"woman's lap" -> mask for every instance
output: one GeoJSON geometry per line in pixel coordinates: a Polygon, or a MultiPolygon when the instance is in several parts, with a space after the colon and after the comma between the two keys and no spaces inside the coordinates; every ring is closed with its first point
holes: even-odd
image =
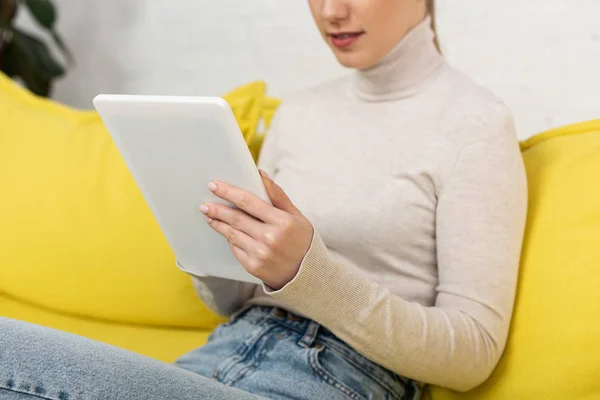
{"type": "Polygon", "coordinates": [[[415,383],[397,376],[362,357],[314,322],[299,318],[282,310],[263,307],[255,307],[241,312],[228,323],[217,328],[206,345],[183,356],[173,365],[168,364],[81,337],[21,322],[0,317],[0,400],[23,400],[36,397],[57,400],[92,399],[256,399],[260,396],[272,399],[344,399],[348,398],[417,399],[419,390],[415,383]]]}
{"type": "Polygon", "coordinates": [[[280,309],[254,306],[248,311],[239,313],[215,331],[206,345],[183,356],[176,361],[176,365],[228,385],[273,399],[382,399],[419,399],[419,386],[414,382],[396,375],[361,356],[325,329],[314,322],[296,316],[280,309]]]}

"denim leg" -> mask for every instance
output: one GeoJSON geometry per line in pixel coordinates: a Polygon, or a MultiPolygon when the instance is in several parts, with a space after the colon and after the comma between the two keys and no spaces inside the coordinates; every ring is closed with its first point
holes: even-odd
{"type": "Polygon", "coordinates": [[[183,400],[216,399],[259,400],[257,396],[231,388],[181,368],[111,346],[74,335],[15,320],[0,317],[0,400],[26,400],[39,398],[53,400],[101,399],[130,400],[179,399],[183,400]]]}
{"type": "Polygon", "coordinates": [[[350,399],[415,400],[419,398],[418,385],[389,371],[360,355],[316,322],[293,315],[281,309],[265,307],[254,307],[244,314],[238,314],[214,331],[207,344],[183,356],[176,362],[178,366],[230,386],[276,400],[331,400],[350,399]]]}

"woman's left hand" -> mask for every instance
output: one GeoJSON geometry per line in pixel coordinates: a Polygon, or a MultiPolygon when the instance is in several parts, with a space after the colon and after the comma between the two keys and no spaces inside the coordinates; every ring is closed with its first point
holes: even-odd
{"type": "Polygon", "coordinates": [[[204,203],[199,210],[206,215],[208,224],[216,231],[226,238],[236,258],[248,272],[260,279],[267,285],[277,291],[293,279],[297,273],[301,263],[310,246],[313,234],[313,226],[293,204],[285,193],[266,173],[260,170],[265,188],[273,205],[269,204],[253,194],[222,182],[209,182],[208,187],[215,195],[235,205],[238,209],[215,203],[204,203]]]}

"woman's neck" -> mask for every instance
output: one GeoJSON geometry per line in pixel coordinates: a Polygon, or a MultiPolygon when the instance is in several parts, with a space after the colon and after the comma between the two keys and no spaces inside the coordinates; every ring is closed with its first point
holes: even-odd
{"type": "Polygon", "coordinates": [[[376,65],[364,70],[359,70],[354,74],[353,85],[354,92],[361,98],[372,101],[390,100],[403,97],[410,94],[417,87],[434,73],[444,62],[444,58],[437,49],[434,42],[435,34],[431,27],[431,19],[428,15],[424,20],[406,34],[396,46],[376,65]]]}

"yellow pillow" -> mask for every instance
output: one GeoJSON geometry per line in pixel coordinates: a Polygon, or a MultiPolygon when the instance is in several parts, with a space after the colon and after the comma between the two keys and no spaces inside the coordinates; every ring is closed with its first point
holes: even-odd
{"type": "Polygon", "coordinates": [[[529,213],[520,274],[520,280],[513,322],[506,351],[497,369],[486,383],[468,393],[460,394],[432,387],[431,393],[434,400],[499,399],[600,399],[600,119],[562,128],[539,135],[523,143],[522,148],[529,181],[529,213]]]}
{"type": "MultiPolygon", "coordinates": [[[[0,292],[15,299],[55,311],[110,321],[174,327],[212,328],[221,320],[206,309],[196,296],[189,277],[176,268],[173,254],[96,112],[77,111],[31,95],[0,73],[0,292]]],[[[254,83],[226,95],[247,137],[253,137],[264,100],[264,83],[254,83]]]]}

